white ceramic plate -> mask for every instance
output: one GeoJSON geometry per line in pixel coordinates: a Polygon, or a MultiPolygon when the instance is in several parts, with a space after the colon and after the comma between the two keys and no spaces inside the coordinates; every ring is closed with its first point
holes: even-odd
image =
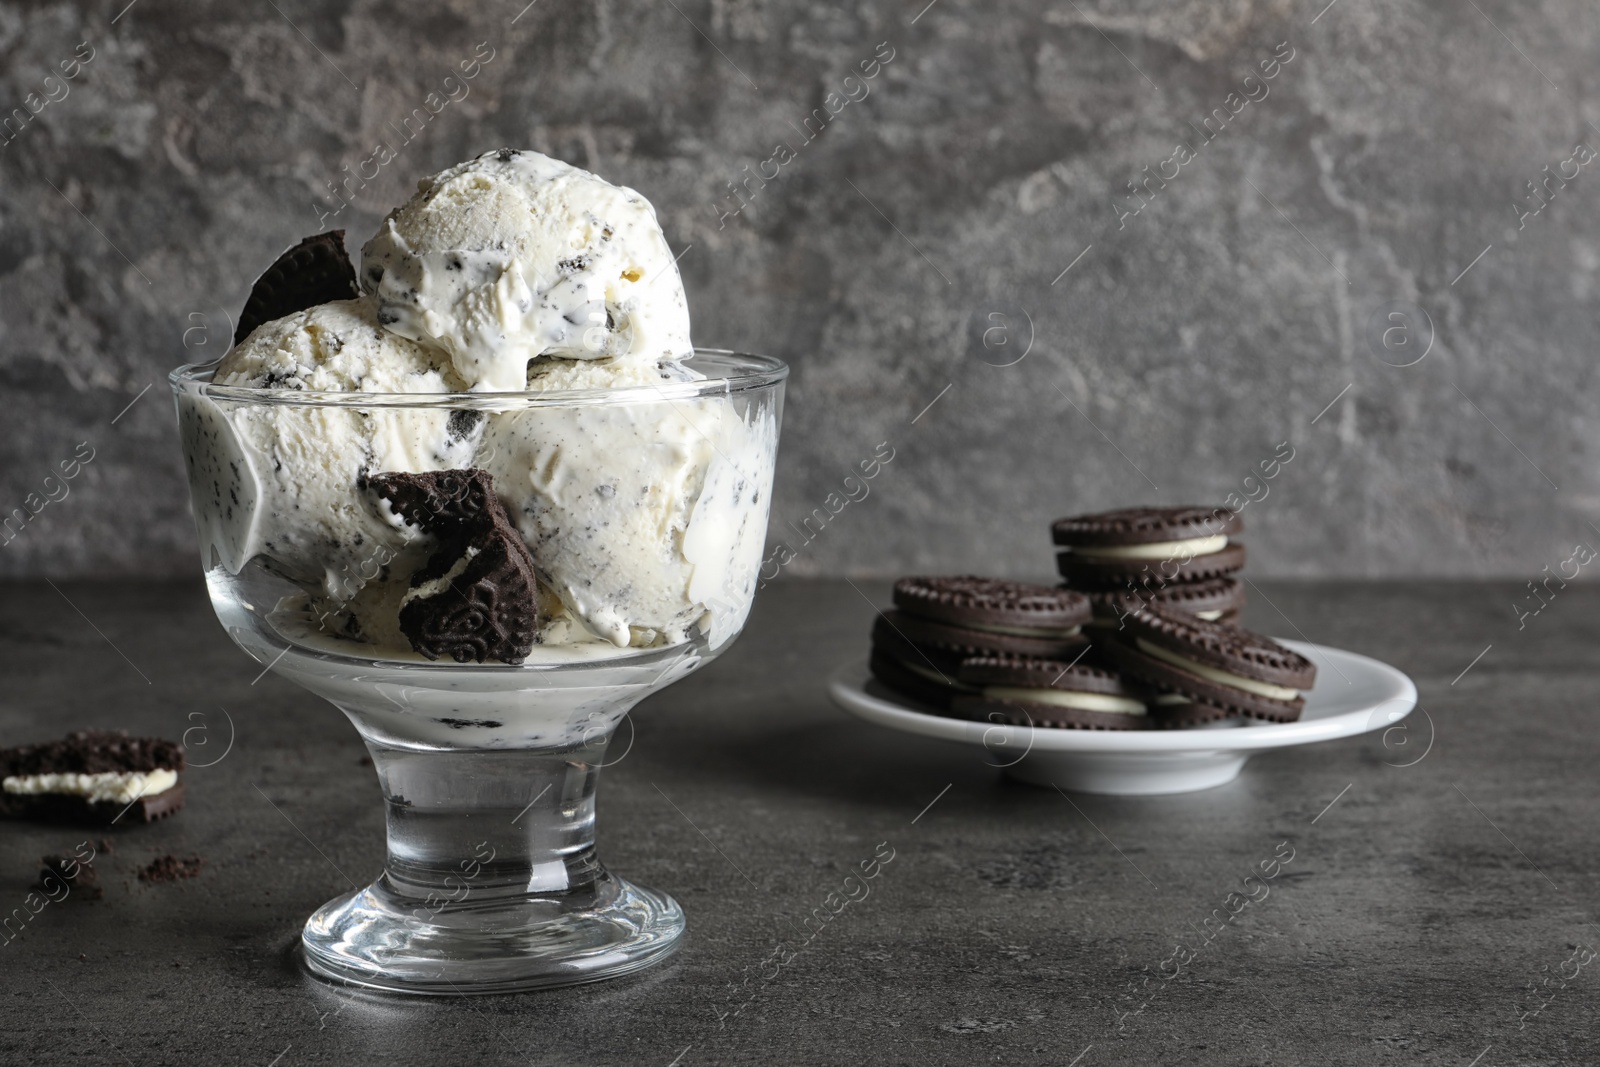
{"type": "Polygon", "coordinates": [[[856,716],[889,728],[978,748],[986,761],[1025,782],[1079,792],[1115,795],[1151,795],[1180,793],[1215,787],[1235,779],[1250,755],[1286,747],[1342,738],[1392,727],[1414,709],[1418,695],[1413,681],[1394,667],[1362,655],[1318,645],[1286,640],[1279,642],[1310,658],[1318,667],[1316,686],[1308,693],[1302,718],[1295,723],[1227,725],[1185,730],[1143,731],[1098,731],[1008,726],[966,721],[933,714],[872,679],[864,658],[837,670],[828,687],[833,701],[856,716]]]}

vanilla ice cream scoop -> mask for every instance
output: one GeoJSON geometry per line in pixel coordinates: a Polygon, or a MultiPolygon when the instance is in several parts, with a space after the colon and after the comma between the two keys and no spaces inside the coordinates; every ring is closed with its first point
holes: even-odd
{"type": "Polygon", "coordinates": [[[740,629],[757,586],[777,441],[777,407],[705,380],[718,361],[695,357],[681,279],[652,207],[640,194],[538,153],[503,149],[421,180],[416,196],[390,214],[362,251],[358,299],[334,300],[285,315],[313,281],[351,282],[336,234],[322,236],[323,261],[310,262],[297,245],[258,283],[263,307],[274,315],[228,352],[212,376],[213,389],[179,389],[178,400],[196,517],[206,557],[236,576],[252,561],[302,590],[278,606],[319,632],[407,655],[411,645],[397,623],[414,575],[436,546],[433,536],[403,522],[368,491],[366,475],[482,468],[528,548],[537,572],[541,644],[649,647],[695,641],[717,650],[740,629]],[[229,397],[229,386],[256,389],[255,395],[229,397]]]}
{"type": "Polygon", "coordinates": [[[770,415],[752,411],[746,419],[727,396],[673,397],[672,384],[697,381],[701,375],[685,366],[556,360],[535,365],[526,382],[529,391],[595,389],[628,391],[630,403],[535,407],[493,415],[475,462],[493,476],[495,488],[531,550],[536,566],[575,618],[594,633],[619,646],[681,643],[695,632],[707,633],[713,649],[739,630],[754,594],[771,488],[776,426],[770,415]]]}
{"type": "Polygon", "coordinates": [[[529,362],[544,355],[579,360],[606,358],[645,366],[690,355],[688,307],[674,260],[649,202],[633,190],[611,184],[590,173],[535,152],[501,148],[422,180],[413,199],[391,213],[361,253],[360,285],[377,299],[379,321],[397,334],[444,349],[469,389],[507,393],[524,389],[529,362]]]}
{"type": "MultiPolygon", "coordinates": [[[[424,471],[468,467],[485,428],[481,413],[446,408],[278,404],[230,404],[223,396],[187,395],[180,398],[180,420],[185,438],[204,442],[205,447],[188,448],[192,494],[201,531],[233,573],[256,554],[269,558],[280,572],[337,599],[347,598],[404,554],[414,554],[418,536],[381,510],[357,484],[363,472],[424,471]]],[[[225,356],[214,375],[214,384],[298,392],[383,393],[447,393],[463,387],[443,357],[380,327],[371,301],[330,302],[263,324],[225,356]]]]}

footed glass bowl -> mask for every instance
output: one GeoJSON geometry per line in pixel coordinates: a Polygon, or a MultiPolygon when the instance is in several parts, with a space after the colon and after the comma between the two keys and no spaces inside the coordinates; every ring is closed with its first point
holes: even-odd
{"type": "Polygon", "coordinates": [[[373,884],[330,901],[310,917],[301,936],[306,963],[313,973],[372,988],[437,995],[497,993],[590,982],[636,972],[672,954],[686,929],[683,912],[672,898],[609,873],[596,853],[595,795],[606,748],[621,719],[637,702],[699,668],[726,648],[745,621],[761,564],[786,366],[770,358],[704,350],[687,363],[705,377],[635,388],[507,394],[322,393],[213,385],[214,365],[182,367],[172,375],[212,604],[225,630],[250,656],[345,712],[371,753],[386,806],[387,856],[373,884]],[[389,619],[429,544],[361,499],[350,463],[374,474],[397,469],[384,461],[403,454],[444,456],[437,464],[490,465],[512,521],[547,530],[589,516],[584,540],[547,542],[534,549],[535,565],[578,606],[544,591],[557,619],[522,664],[430,661],[403,644],[389,619]],[[632,648],[590,636],[615,624],[617,604],[632,626],[632,648]],[[412,447],[445,426],[456,451],[412,447]],[[601,510],[564,512],[594,495],[601,510]],[[592,610],[595,627],[561,617],[592,610]]]}

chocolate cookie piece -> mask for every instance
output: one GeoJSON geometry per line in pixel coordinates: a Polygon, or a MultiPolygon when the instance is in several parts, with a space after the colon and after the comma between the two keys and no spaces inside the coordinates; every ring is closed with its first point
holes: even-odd
{"type": "Polygon", "coordinates": [[[904,577],[896,582],[893,595],[895,606],[910,615],[955,627],[1031,637],[1055,638],[1088,622],[1091,614],[1087,598],[1074,590],[972,576],[904,577]]]}
{"type": "Polygon", "coordinates": [[[883,614],[903,636],[917,644],[960,656],[1005,655],[1072,658],[1088,642],[1081,632],[1060,631],[1060,636],[1029,636],[956,626],[916,616],[903,611],[891,611],[883,614]]]}
{"type": "Polygon", "coordinates": [[[1033,724],[1060,728],[1143,729],[1149,724],[1144,692],[1126,682],[1115,673],[1078,662],[1021,657],[974,657],[964,661],[958,679],[979,689],[982,702],[963,703],[964,712],[1003,716],[992,721],[1011,722],[1019,708],[1033,724]],[[1004,707],[983,707],[998,704],[1004,707]]]}
{"type": "Polygon", "coordinates": [[[894,588],[895,609],[880,613],[873,626],[873,661],[887,660],[873,671],[889,686],[918,691],[923,702],[946,708],[954,695],[973,695],[976,690],[958,680],[962,660],[972,656],[1021,655],[1072,657],[1084,651],[1088,643],[1079,628],[1092,617],[1086,596],[1071,590],[971,576],[911,577],[899,579],[894,588]],[[903,681],[908,673],[915,681],[903,681]]]}
{"type": "Polygon", "coordinates": [[[1120,589],[1093,591],[1088,594],[1095,616],[1091,625],[1119,626],[1122,617],[1138,613],[1152,604],[1186,613],[1210,621],[1233,621],[1246,601],[1244,584],[1233,578],[1224,577],[1188,582],[1175,582],[1154,589],[1135,584],[1120,589]]]}
{"type": "Polygon", "coordinates": [[[1023,656],[980,656],[964,659],[957,676],[961,682],[978,688],[997,687],[1044,690],[1064,693],[1091,694],[1129,699],[1141,703],[1140,692],[1131,688],[1116,673],[1085,664],[1081,658],[1067,661],[1023,656]]]}
{"type": "Polygon", "coordinates": [[[1316,667],[1309,659],[1266,637],[1235,627],[1223,626],[1164,608],[1156,607],[1129,620],[1128,630],[1134,637],[1207,666],[1262,683],[1304,690],[1313,687],[1316,677],[1316,667]]]}
{"type": "Polygon", "coordinates": [[[1308,659],[1270,639],[1233,626],[1201,620],[1169,609],[1153,607],[1124,619],[1124,628],[1096,647],[1122,671],[1165,692],[1180,693],[1195,702],[1270,721],[1295,721],[1304,707],[1303,691],[1313,687],[1317,669],[1308,659]]]}
{"type": "MultiPolygon", "coordinates": [[[[922,671],[918,671],[899,658],[888,654],[883,649],[874,647],[869,660],[869,669],[874,678],[898,694],[940,712],[947,711],[953,696],[962,691],[922,671]]],[[[953,674],[949,676],[953,683],[953,674]]]]}
{"type": "Polygon", "coordinates": [[[140,796],[127,803],[116,801],[92,801],[85,797],[58,793],[35,794],[23,797],[7,795],[0,801],[0,816],[46,822],[119,827],[154,822],[171,816],[182,810],[185,804],[184,784],[180,781],[159,793],[140,796]]]}
{"type": "Polygon", "coordinates": [[[50,855],[41,858],[42,867],[37,888],[53,899],[61,899],[54,895],[64,891],[67,896],[76,896],[82,899],[100,899],[104,892],[98,884],[96,872],[91,862],[83,862],[71,856],[50,855]]]}
{"type": "Polygon", "coordinates": [[[92,790],[76,786],[69,780],[40,780],[45,776],[128,775],[167,771],[177,774],[185,767],[182,744],[161,739],[130,737],[126,731],[77,731],[61,740],[0,750],[0,817],[105,825],[155,821],[182,809],[185,797],[181,780],[159,792],[137,796],[131,802],[112,799],[92,800],[92,790]]]}
{"type": "Polygon", "coordinates": [[[1147,702],[1151,719],[1151,727],[1155,729],[1169,729],[1220,728],[1241,723],[1241,716],[1222,708],[1196,702],[1190,698],[1177,693],[1159,693],[1153,691],[1147,702]]]}
{"type": "Polygon", "coordinates": [[[127,731],[83,730],[70,733],[65,739],[4,749],[0,749],[0,777],[48,774],[146,773],[156,770],[182,771],[185,765],[184,750],[181,744],[163,739],[131,737],[127,731]]]}
{"type": "Polygon", "coordinates": [[[528,549],[515,531],[494,528],[480,545],[459,543],[463,553],[438,579],[412,579],[411,592],[399,611],[399,624],[416,651],[431,660],[447,656],[457,662],[483,662],[492,659],[511,664],[523,662],[538,639],[537,582],[528,549]]]}
{"type": "Polygon", "coordinates": [[[925,672],[932,672],[942,678],[942,684],[949,685],[956,680],[962,662],[969,653],[916,642],[906,636],[896,625],[901,613],[892,611],[880,614],[875,620],[871,634],[873,648],[899,660],[913,664],[916,669],[925,672]]]}
{"type": "Polygon", "coordinates": [[[1246,550],[1228,539],[1244,529],[1238,513],[1223,507],[1186,506],[1169,508],[1138,507],[1060,519],[1052,525],[1052,537],[1058,548],[1058,571],[1073,587],[1107,590],[1126,587],[1129,583],[1156,588],[1176,582],[1192,581],[1232,574],[1244,567],[1246,550]]]}
{"type": "Polygon", "coordinates": [[[344,247],[343,230],[334,230],[307,238],[282,253],[255,283],[241,313],[234,338],[235,345],[241,342],[260,324],[324,303],[358,297],[357,275],[344,247]]]}
{"type": "Polygon", "coordinates": [[[1112,590],[1126,587],[1130,583],[1148,588],[1156,589],[1175,584],[1234,575],[1246,564],[1246,550],[1243,544],[1229,543],[1216,550],[1192,555],[1183,547],[1173,548],[1171,554],[1155,560],[1141,559],[1115,559],[1086,555],[1076,551],[1058,553],[1057,559],[1058,572],[1070,587],[1088,590],[1112,590]]]}
{"type": "Polygon", "coordinates": [[[1133,507],[1060,519],[1051,524],[1054,544],[1069,548],[1121,547],[1162,543],[1213,536],[1232,536],[1244,531],[1243,523],[1238,513],[1225,507],[1180,506],[1176,507],[1133,507]]]}
{"type": "Polygon", "coordinates": [[[885,685],[915,700],[943,711],[947,709],[952,695],[961,692],[973,692],[957,680],[963,654],[913,641],[904,635],[896,626],[895,619],[901,613],[892,611],[876,617],[872,631],[872,653],[869,665],[875,677],[885,685]]]}
{"type": "Polygon", "coordinates": [[[168,883],[196,877],[200,874],[203,866],[203,859],[196,855],[180,858],[169,853],[157,857],[138,871],[138,880],[153,883],[168,883]]]}
{"type": "Polygon", "coordinates": [[[464,535],[494,526],[501,518],[509,528],[510,523],[493,489],[491,476],[481,469],[470,468],[417,473],[402,472],[361,476],[358,480],[359,489],[376,493],[402,520],[442,539],[464,535]]]}
{"type": "Polygon", "coordinates": [[[524,661],[538,639],[538,583],[531,555],[503,509],[487,471],[469,469],[419,473],[396,472],[362,477],[361,487],[378,495],[400,518],[439,539],[440,546],[410,578],[410,588],[399,611],[399,626],[417,652],[432,661],[446,656],[458,662],[497,660],[513,665],[524,661]]]}

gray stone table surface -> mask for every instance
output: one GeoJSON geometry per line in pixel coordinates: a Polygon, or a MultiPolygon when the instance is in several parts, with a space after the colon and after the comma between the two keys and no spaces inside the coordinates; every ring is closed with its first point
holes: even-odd
{"type": "MultiPolygon", "coordinates": [[[[307,913],[379,867],[383,837],[380,797],[354,730],[332,709],[261,669],[226,641],[198,584],[18,584],[0,587],[0,727],[8,745],[91,724],[188,738],[195,764],[223,756],[229,715],[237,733],[221,762],[187,771],[189,808],[168,823],[118,832],[100,866],[104,900],[51,902],[0,948],[0,1059],[7,1063],[247,1064],[462,1063],[741,1063],[1302,1064],[1539,1064],[1600,1062],[1592,901],[1600,876],[1594,851],[1598,590],[1571,586],[1518,629],[1510,584],[1260,584],[1247,623],[1379,656],[1416,678],[1424,711],[1404,735],[1358,738],[1256,757],[1232,785],[1171,799],[1071,796],[1009,782],[979,754],[863,724],[830,705],[823,684],[833,666],[864,651],[872,606],[887,601],[886,585],[787,582],[763,593],[746,634],[724,658],[639,708],[636,742],[600,790],[601,852],[612,868],[677,896],[691,921],[684,951],[645,976],[554,993],[444,1001],[355,995],[302,974],[292,950],[307,913]],[[762,961],[882,841],[895,851],[867,898],[851,904],[779,974],[762,961]],[[1264,900],[1250,905],[1170,981],[1172,951],[1285,841],[1294,854],[1264,900]],[[158,853],[202,856],[202,874],[170,885],[139,882],[134,871],[158,853]]],[[[40,854],[70,848],[84,832],[11,823],[0,827],[0,912],[22,906],[40,854]]]]}

